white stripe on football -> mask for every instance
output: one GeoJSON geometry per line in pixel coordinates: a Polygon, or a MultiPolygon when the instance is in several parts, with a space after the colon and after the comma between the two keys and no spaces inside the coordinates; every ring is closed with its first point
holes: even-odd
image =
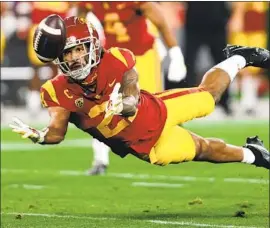
{"type": "Polygon", "coordinates": [[[40,23],[38,27],[41,29],[42,29],[46,32],[53,35],[61,35],[61,29],[52,28],[45,24],[46,19],[47,18],[43,19],[40,23]]]}
{"type": "Polygon", "coordinates": [[[40,55],[36,53],[37,57],[41,60],[48,62],[50,62],[54,60],[54,58],[47,58],[40,55]]]}

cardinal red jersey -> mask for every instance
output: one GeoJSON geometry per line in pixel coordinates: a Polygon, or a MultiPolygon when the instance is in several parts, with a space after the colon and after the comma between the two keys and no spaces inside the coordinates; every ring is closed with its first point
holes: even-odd
{"type": "Polygon", "coordinates": [[[68,77],[60,75],[55,78],[48,81],[41,87],[41,96],[42,102],[45,107],[59,106],[63,107],[71,112],[70,122],[74,123],[77,127],[87,132],[99,140],[110,146],[113,151],[122,157],[131,152],[144,153],[149,153],[151,149],[155,144],[160,135],[165,123],[166,117],[166,109],[162,100],[145,91],[141,91],[140,98],[137,111],[135,115],[131,117],[125,117],[118,115],[112,115],[105,118],[105,112],[109,97],[113,90],[116,83],[121,83],[124,73],[134,67],[135,63],[134,55],[126,49],[112,48],[104,53],[100,63],[91,74],[96,74],[97,78],[97,87],[95,92],[88,91],[87,85],[83,86],[76,83],[72,83],[68,77]]]}
{"type": "Polygon", "coordinates": [[[31,15],[32,17],[32,23],[34,24],[38,24],[46,17],[52,14],[57,14],[64,19],[66,16],[67,12],[69,9],[69,3],[67,2],[32,2],[32,7],[33,7],[31,15]]]}
{"type": "Polygon", "coordinates": [[[108,48],[117,46],[118,47],[126,48],[132,50],[135,55],[143,55],[147,51],[153,47],[154,39],[153,35],[149,34],[145,15],[144,17],[139,9],[139,5],[143,3],[140,2],[81,2],[79,7],[84,7],[89,10],[93,12],[101,22],[103,24],[106,37],[106,47],[108,48]]]}

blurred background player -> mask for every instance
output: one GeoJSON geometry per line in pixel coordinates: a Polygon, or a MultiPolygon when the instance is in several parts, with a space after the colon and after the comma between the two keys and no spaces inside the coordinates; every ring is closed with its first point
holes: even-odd
{"type": "MultiPolygon", "coordinates": [[[[89,11],[93,12],[103,25],[106,39],[105,48],[109,48],[114,46],[129,49],[136,55],[136,68],[138,72],[140,88],[153,93],[163,90],[161,74],[161,64],[155,41],[157,33],[155,27],[158,31],[169,49],[168,52],[171,59],[168,76],[169,80],[176,81],[180,81],[186,77],[186,69],[181,50],[178,45],[176,38],[172,33],[163,14],[162,8],[158,3],[152,2],[81,2],[77,3],[78,11],[78,15],[86,18],[89,11]]],[[[93,169],[89,171],[90,176],[104,173],[109,163],[108,153],[110,149],[95,139],[93,143],[94,156],[93,169]]],[[[162,50],[162,45],[159,49],[162,50]]]]}
{"type": "MultiPolygon", "coordinates": [[[[269,8],[269,2],[233,2],[233,7],[235,12],[229,24],[229,42],[233,44],[249,46],[255,46],[265,48],[267,47],[267,35],[266,31],[267,23],[267,11],[269,8]]],[[[245,68],[241,73],[241,84],[240,82],[241,99],[240,103],[242,107],[244,113],[248,115],[255,115],[255,111],[256,105],[258,101],[258,90],[260,83],[263,79],[262,75],[264,71],[261,69],[253,67],[245,68]]]]}
{"type": "MultiPolygon", "coordinates": [[[[57,14],[63,18],[66,18],[69,8],[69,2],[31,2],[32,6],[32,10],[30,15],[31,21],[31,27],[27,38],[28,40],[28,56],[33,68],[34,72],[33,76],[29,84],[29,90],[26,101],[26,105],[28,109],[30,114],[34,116],[39,112],[41,107],[40,102],[40,96],[39,91],[41,84],[41,76],[40,78],[41,71],[41,67],[45,65],[36,57],[36,54],[33,48],[33,38],[36,27],[40,22],[44,18],[51,14],[57,14]]],[[[51,71],[47,77],[48,78],[56,76],[58,71],[55,65],[51,64],[50,67],[51,71]]]]}

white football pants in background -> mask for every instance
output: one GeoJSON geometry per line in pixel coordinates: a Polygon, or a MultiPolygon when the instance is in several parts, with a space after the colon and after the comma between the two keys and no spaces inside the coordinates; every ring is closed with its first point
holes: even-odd
{"type": "Polygon", "coordinates": [[[109,154],[110,148],[103,143],[97,140],[98,139],[93,139],[92,145],[94,157],[93,163],[92,165],[94,166],[98,164],[102,164],[106,166],[110,165],[109,164],[109,154]]]}

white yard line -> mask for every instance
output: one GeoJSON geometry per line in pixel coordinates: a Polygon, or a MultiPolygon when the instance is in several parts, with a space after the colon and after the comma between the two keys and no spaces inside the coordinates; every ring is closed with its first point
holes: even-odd
{"type": "MultiPolygon", "coordinates": [[[[27,151],[31,152],[41,150],[48,150],[48,147],[40,145],[35,145],[30,142],[28,143],[22,143],[17,141],[15,142],[1,142],[1,152],[16,152],[27,151]]],[[[52,147],[55,151],[56,149],[69,148],[92,148],[92,138],[89,137],[89,138],[82,139],[84,138],[78,139],[72,139],[66,140],[62,143],[58,145],[56,145],[52,147]]]]}
{"type": "Polygon", "coordinates": [[[8,185],[8,187],[13,188],[23,188],[29,190],[39,190],[44,189],[49,187],[42,185],[23,184],[10,184],[12,185],[8,185]]]}
{"type": "Polygon", "coordinates": [[[85,216],[67,215],[59,215],[55,214],[37,213],[28,213],[14,212],[10,212],[4,213],[6,212],[1,212],[1,215],[19,215],[26,216],[41,217],[58,218],[66,218],[81,219],[98,220],[117,220],[117,218],[113,218],[107,217],[109,218],[101,217],[95,217],[85,216]]]}
{"type": "Polygon", "coordinates": [[[149,222],[156,223],[156,224],[173,225],[185,226],[198,227],[210,227],[227,228],[258,228],[260,227],[248,226],[242,226],[228,225],[210,224],[197,223],[189,222],[183,222],[171,221],[153,220],[146,220],[149,222]]]}
{"type": "MultiPolygon", "coordinates": [[[[269,184],[269,180],[263,179],[240,178],[224,178],[206,177],[184,176],[159,175],[140,174],[132,173],[109,173],[106,175],[101,177],[111,177],[129,179],[152,180],[165,180],[176,181],[199,182],[210,182],[221,181],[235,183],[261,184],[269,184]]],[[[50,171],[46,170],[38,170],[16,169],[11,169],[1,168],[1,173],[2,175],[6,173],[14,173],[21,174],[25,173],[40,174],[62,175],[65,176],[85,176],[87,175],[87,171],[72,170],[59,170],[61,171],[53,170],[50,171]]]]}
{"type": "Polygon", "coordinates": [[[120,178],[133,179],[154,179],[163,180],[182,181],[199,181],[210,182],[214,182],[216,179],[213,177],[203,177],[185,176],[177,176],[159,175],[142,174],[126,173],[108,173],[107,175],[114,177],[120,178]]]}
{"type": "Polygon", "coordinates": [[[227,182],[234,182],[238,183],[242,182],[249,183],[254,183],[258,184],[256,183],[263,184],[269,184],[269,180],[257,179],[250,179],[234,178],[225,178],[224,181],[227,182]]]}
{"type": "MultiPolygon", "coordinates": [[[[141,220],[129,218],[129,220],[134,221],[145,222],[157,224],[172,225],[184,226],[195,227],[209,227],[230,228],[260,228],[262,227],[246,226],[226,225],[216,224],[196,223],[192,222],[180,221],[173,221],[153,220],[141,220]]],[[[6,212],[1,212],[1,215],[15,215],[30,216],[37,217],[58,218],[65,218],[78,219],[99,220],[123,220],[119,218],[107,217],[96,217],[86,216],[66,215],[49,214],[43,213],[28,213],[10,212],[4,213],[6,212]]]]}
{"type": "Polygon", "coordinates": [[[133,181],[132,186],[137,187],[150,187],[159,188],[157,187],[166,188],[179,188],[183,187],[183,184],[178,184],[168,183],[152,182],[134,182],[133,181]]]}

